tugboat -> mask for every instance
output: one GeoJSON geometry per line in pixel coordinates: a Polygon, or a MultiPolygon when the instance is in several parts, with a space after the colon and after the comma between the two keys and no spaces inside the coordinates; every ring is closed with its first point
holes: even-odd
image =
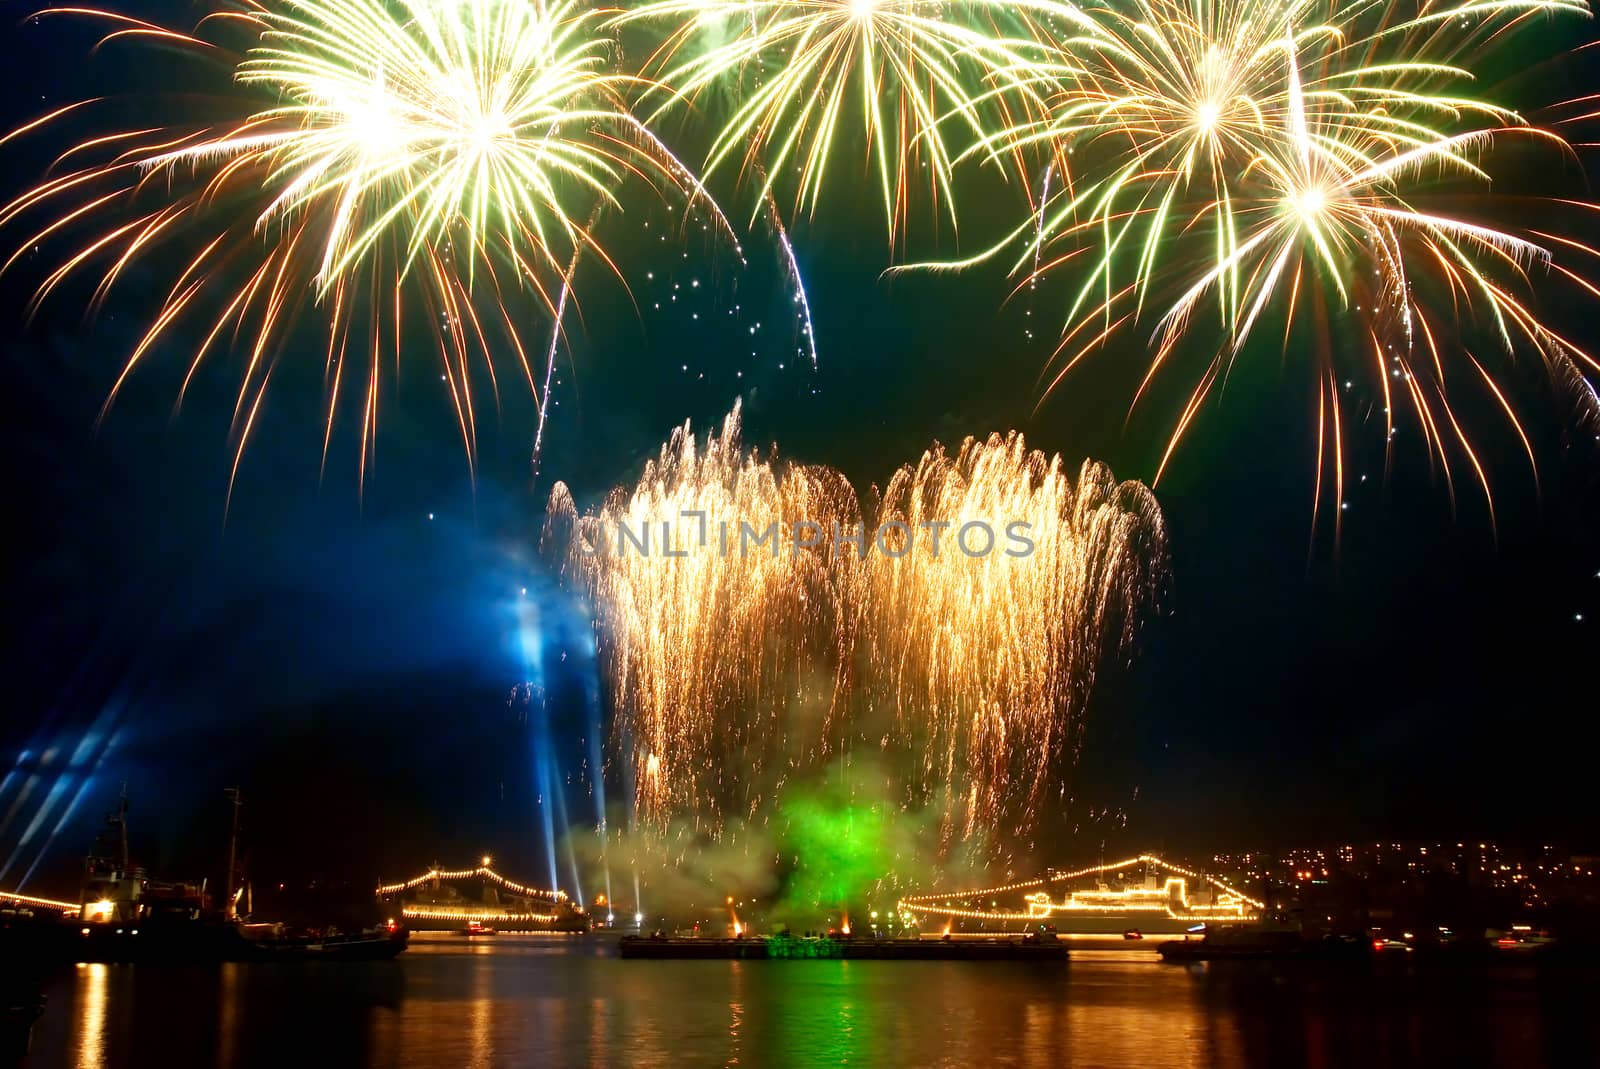
{"type": "Polygon", "coordinates": [[[284,934],[281,926],[272,926],[278,930],[266,938],[246,940],[250,951],[239,960],[256,961],[312,960],[385,960],[393,958],[406,949],[410,933],[395,923],[353,934],[323,934],[296,936],[284,934]]]}
{"type": "Polygon", "coordinates": [[[244,940],[231,915],[232,902],[224,915],[213,910],[205,881],[157,881],[130,860],[127,795],[125,790],[115,811],[107,814],[105,825],[85,862],[76,926],[67,928],[67,945],[61,949],[73,961],[94,962],[227,960],[244,952],[244,940]]]}
{"type": "Polygon", "coordinates": [[[230,842],[228,892],[223,910],[214,910],[205,882],[164,882],[151,879],[146,871],[130,862],[125,791],[86,861],[78,911],[62,919],[5,929],[0,944],[4,959],[49,962],[205,962],[280,960],[304,958],[365,960],[394,957],[407,948],[409,931],[395,923],[354,933],[332,931],[292,933],[279,924],[245,924],[237,913],[238,895],[233,892],[239,801],[237,790],[228,792],[235,806],[234,839],[230,842]]]}

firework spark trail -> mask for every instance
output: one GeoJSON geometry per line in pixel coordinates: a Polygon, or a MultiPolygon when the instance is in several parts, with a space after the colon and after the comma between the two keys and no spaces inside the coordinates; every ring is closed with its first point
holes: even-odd
{"type": "MultiPolygon", "coordinates": [[[[530,460],[531,481],[536,481],[539,473],[545,432],[553,393],[555,367],[561,339],[564,334],[564,322],[567,305],[572,294],[574,277],[581,259],[582,249],[575,250],[564,274],[553,316],[549,344],[546,350],[542,388],[538,391],[536,425],[530,460]]],[[[592,229],[599,216],[601,206],[597,205],[588,227],[592,229]]]]}
{"type": "MultiPolygon", "coordinates": [[[[498,393],[495,349],[501,346],[531,391],[541,392],[511,304],[526,297],[553,313],[578,254],[593,254],[617,270],[584,221],[631,181],[704,208],[728,227],[693,175],[629,112],[627,102],[648,84],[614,67],[615,45],[602,28],[603,14],[568,3],[543,4],[516,0],[269,0],[206,17],[195,34],[180,34],[114,14],[77,11],[113,22],[110,36],[176,44],[229,72],[232,85],[218,96],[230,122],[187,121],[193,106],[154,100],[155,127],[110,130],[84,141],[57,161],[72,166],[0,208],[0,226],[35,219],[15,254],[97,227],[42,283],[35,304],[71,277],[103,264],[96,304],[128,268],[180,234],[187,257],[111,394],[150,351],[189,317],[209,319],[190,363],[190,378],[211,347],[236,335],[248,352],[234,416],[235,471],[292,324],[314,304],[326,324],[327,444],[343,393],[361,394],[363,476],[371,458],[386,337],[399,360],[402,330],[418,323],[437,351],[470,463],[474,455],[474,378],[484,376],[498,393]],[[246,30],[251,42],[241,56],[223,46],[228,28],[246,30]]],[[[84,102],[29,124],[11,136],[79,121],[95,102],[84,102]]]]}
{"type": "Polygon", "coordinates": [[[905,226],[916,187],[922,186],[953,224],[958,213],[951,166],[965,146],[950,142],[946,128],[959,127],[968,140],[983,138],[994,123],[1009,125],[1037,104],[1039,88],[1048,78],[1045,20],[1073,9],[1050,0],[962,0],[649,0],[619,15],[621,23],[642,22],[666,28],[666,37],[644,68],[657,75],[669,98],[663,108],[697,100],[714,87],[737,86],[734,102],[708,153],[707,171],[733,162],[759,186],[758,215],[765,197],[793,182],[796,209],[816,213],[835,158],[847,138],[859,135],[879,192],[890,245],[895,245],[905,226]]]}
{"type": "Polygon", "coordinates": [[[769,225],[778,239],[784,255],[786,269],[795,298],[801,309],[802,331],[805,336],[812,370],[818,369],[818,359],[814,326],[809,299],[793,245],[772,197],[768,195],[764,200],[766,207],[766,217],[769,225]]]}
{"type": "Polygon", "coordinates": [[[702,834],[716,834],[725,818],[757,819],[789,778],[815,772],[853,746],[890,760],[894,794],[908,811],[940,813],[943,845],[985,834],[1015,845],[1028,842],[1048,786],[1062,781],[1099,665],[1127,649],[1164,570],[1165,529],[1152,495],[1136,483],[1117,483],[1104,466],[1086,462],[1074,485],[1059,460],[1028,449],[1019,434],[967,441],[953,458],[937,446],[891,479],[862,535],[860,498],[842,475],[826,468],[776,465],[742,449],[737,408],[718,434],[698,443],[687,426],[679,429],[633,488],[615,490],[599,510],[580,517],[564,487],[553,492],[546,538],[597,602],[623,759],[635,770],[637,818],[648,828],[686,822],[702,834]],[[1008,523],[1024,523],[1034,551],[1014,558],[1002,543],[984,553],[973,522],[1006,539],[1008,523]],[[662,521],[671,521],[674,557],[620,545],[619,530],[664,537],[662,521]],[[782,530],[775,552],[740,541],[741,522],[759,533],[775,520],[782,530]],[[818,545],[793,550],[788,534],[799,520],[814,522],[818,545]],[[834,541],[832,525],[870,541],[866,555],[847,537],[834,541]],[[707,542],[680,516],[704,516],[707,542]]]}

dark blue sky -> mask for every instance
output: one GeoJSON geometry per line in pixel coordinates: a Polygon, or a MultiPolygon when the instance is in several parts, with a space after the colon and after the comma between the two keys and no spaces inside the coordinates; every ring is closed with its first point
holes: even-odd
{"type": "MultiPolygon", "coordinates": [[[[794,304],[771,239],[758,230],[746,242],[748,265],[702,242],[659,241],[671,217],[639,196],[603,225],[633,292],[592,271],[539,482],[529,480],[532,406],[514,384],[481,407],[480,470],[471,480],[437,373],[422,349],[385,398],[375,466],[359,494],[354,421],[344,421],[320,480],[320,358],[313,333],[276,381],[225,519],[227,425],[239,360],[212,360],[180,416],[171,413],[184,353],[159,351],[97,431],[93,418],[161,282],[159,270],[136,273],[92,325],[65,299],[25,331],[15,317],[31,279],[27,263],[0,281],[0,426],[9,470],[4,722],[0,729],[0,769],[38,775],[40,786],[11,813],[17,785],[0,790],[0,886],[38,864],[31,884],[62,889],[122,780],[131,784],[143,853],[158,867],[208,856],[223,824],[220,788],[241,782],[250,794],[260,868],[366,876],[492,850],[536,865],[539,833],[514,780],[529,771],[505,695],[524,676],[523,588],[545,592],[533,553],[551,479],[567,479],[584,501],[633,476],[675,422],[706,426],[742,396],[749,441],[842,469],[863,487],[940,440],[1020,426],[1036,447],[1107,460],[1121,476],[1149,479],[1176,409],[1165,396],[1124,420],[1143,354],[1132,336],[1036,408],[1045,344],[1024,341],[1029,322],[1051,316],[1049,297],[1006,304],[1001,272],[880,280],[888,256],[865,210],[842,208],[794,231],[816,321],[820,367],[795,356],[794,304]],[[68,772],[53,809],[42,804],[68,772]]],[[[1359,439],[1342,546],[1310,538],[1315,402],[1303,364],[1269,350],[1247,364],[1203,416],[1159,491],[1173,537],[1172,593],[1128,676],[1109,685],[1091,714],[1081,797],[1120,814],[1059,845],[1059,861],[1096,854],[1109,826],[1124,844],[1169,849],[1317,838],[1477,834],[1526,839],[1593,836],[1593,629],[1600,624],[1599,452],[1531,367],[1513,380],[1517,402],[1534,427],[1543,483],[1537,498],[1514,440],[1490,412],[1474,413],[1500,498],[1497,540],[1470,485],[1461,485],[1456,515],[1416,449],[1403,444],[1385,481],[1378,426],[1359,439]]],[[[91,34],[63,22],[6,31],[6,126],[125,72],[116,58],[84,59],[91,34]]],[[[4,147],[7,193],[36,173],[42,149],[4,147]]],[[[565,644],[576,626],[556,599],[545,620],[565,644]]],[[[1012,209],[996,191],[994,217],[1012,209]]]]}

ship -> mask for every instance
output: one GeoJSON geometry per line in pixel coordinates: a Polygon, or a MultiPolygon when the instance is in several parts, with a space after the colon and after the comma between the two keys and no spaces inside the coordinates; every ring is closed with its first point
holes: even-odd
{"type": "MultiPolygon", "coordinates": [[[[331,930],[296,932],[281,924],[247,922],[236,910],[243,888],[232,892],[235,844],[230,845],[228,893],[220,910],[214,905],[205,881],[160,881],[131,861],[128,838],[127,799],[125,791],[86,859],[78,906],[74,911],[67,903],[50,903],[50,908],[28,908],[20,895],[12,898],[18,905],[0,912],[0,959],[30,962],[182,962],[263,961],[308,958],[323,960],[395,957],[406,948],[410,932],[394,922],[351,932],[331,930]]],[[[230,791],[237,813],[238,794],[230,791]]]]}
{"type": "Polygon", "coordinates": [[[1199,925],[1224,923],[1247,927],[1259,923],[1264,904],[1216,876],[1188,870],[1150,854],[1073,870],[1049,870],[1042,876],[997,887],[909,896],[898,901],[899,922],[926,932],[992,934],[1028,932],[1041,924],[1052,925],[1063,935],[1140,939],[1181,936],[1199,925]]]}
{"type": "Polygon", "coordinates": [[[547,932],[582,933],[591,930],[591,915],[559,889],[548,890],[529,886],[504,876],[492,868],[492,858],[486,856],[473,868],[446,869],[437,864],[410,879],[377,887],[376,896],[386,915],[413,931],[475,934],[547,932]]]}

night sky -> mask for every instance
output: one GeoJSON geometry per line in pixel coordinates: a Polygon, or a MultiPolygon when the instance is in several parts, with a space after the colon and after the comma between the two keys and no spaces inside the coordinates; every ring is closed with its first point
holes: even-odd
{"type": "MultiPolygon", "coordinates": [[[[870,204],[835,203],[793,232],[817,327],[818,368],[805,359],[775,242],[759,225],[745,242],[747,265],[641,194],[600,225],[628,283],[590,270],[538,481],[530,477],[533,404],[511,376],[480,396],[479,468],[470,472],[439,373],[421,344],[384,397],[375,463],[360,490],[356,419],[347,411],[320,476],[321,356],[314,329],[290,345],[225,514],[231,453],[228,426],[241,356],[214,356],[176,416],[172,406],[187,358],[176,344],[154,354],[97,429],[96,414],[164,280],[156,268],[136,271],[91,324],[67,295],[24,328],[18,315],[39,273],[26,259],[0,281],[0,423],[9,473],[0,769],[38,783],[14,810],[18,779],[0,791],[0,885],[70,893],[78,863],[123,781],[132,795],[136,852],[156,870],[210,866],[225,847],[225,785],[245,788],[253,870],[292,879],[324,874],[363,881],[496,853],[508,871],[536,872],[545,847],[526,800],[527,752],[506,695],[524,676],[526,599],[540,600],[547,658],[582,636],[535,558],[545,500],[558,477],[586,504],[636,474],[675,423],[708,427],[742,397],[748,442],[840,468],[863,488],[940,441],[1018,427],[1037,448],[1107,461],[1122,478],[1151,478],[1181,395],[1161,392],[1128,418],[1127,403],[1143,369],[1142,338],[1130,333],[1047,398],[1039,386],[1061,293],[1009,294],[999,266],[952,277],[878,275],[890,261],[870,204]]],[[[1182,852],[1336,839],[1483,836],[1595,846],[1593,638],[1600,621],[1600,443],[1529,363],[1509,377],[1541,464],[1538,494],[1514,437],[1492,411],[1470,412],[1497,493],[1496,529],[1462,463],[1455,506],[1403,430],[1386,477],[1380,416],[1358,429],[1342,542],[1312,528],[1316,399],[1305,363],[1258,346],[1202,416],[1157,491],[1172,533],[1171,589],[1131,668],[1097,695],[1074,795],[1092,818],[1042,862],[1082,861],[1116,845],[1182,852]]],[[[4,30],[5,127],[130,75],[125,57],[86,58],[94,30],[62,20],[4,30]]],[[[974,250],[1021,206],[1000,186],[978,193],[961,235],[931,234],[916,252],[974,250]]],[[[0,146],[6,196],[34,180],[56,142],[0,146]]],[[[1594,313],[1571,312],[1563,324],[1599,345],[1594,313]]],[[[183,25],[182,6],[139,8],[183,25]]]]}

